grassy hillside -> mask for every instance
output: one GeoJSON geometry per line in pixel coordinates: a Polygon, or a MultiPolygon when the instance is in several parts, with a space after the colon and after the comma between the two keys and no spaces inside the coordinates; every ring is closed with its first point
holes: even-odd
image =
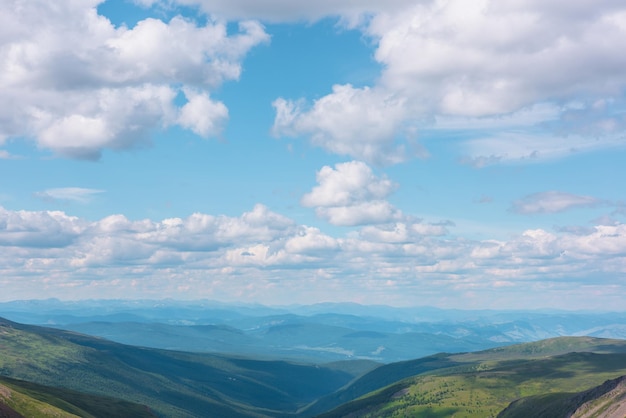
{"type": "MultiPolygon", "coordinates": [[[[573,393],[583,391],[610,379],[626,374],[626,341],[585,338],[557,338],[536,343],[524,344],[476,353],[456,355],[440,355],[439,360],[444,367],[424,371],[404,380],[400,379],[389,385],[382,384],[379,389],[320,416],[327,417],[343,417],[355,413],[360,417],[383,417],[404,416],[427,417],[494,417],[514,400],[529,396],[543,394],[547,403],[563,399],[563,393],[573,393]]],[[[371,379],[371,373],[356,381],[353,385],[358,385],[361,379],[371,379]]],[[[383,366],[375,372],[381,373],[388,366],[383,366]]]]}
{"type": "Polygon", "coordinates": [[[327,367],[303,365],[277,361],[263,361],[214,355],[177,352],[127,346],[70,332],[13,323],[5,320],[0,321],[0,375],[102,396],[109,396],[146,405],[158,413],[167,416],[237,417],[252,416],[277,416],[294,412],[316,399],[333,392],[351,381],[359,372],[335,365],[327,367]]]}
{"type": "Polygon", "coordinates": [[[78,416],[86,418],[95,417],[114,416],[120,418],[147,418],[156,416],[148,407],[114,398],[91,395],[66,389],[45,386],[19,380],[0,377],[0,402],[22,416],[29,417],[74,417],[78,416]]]}

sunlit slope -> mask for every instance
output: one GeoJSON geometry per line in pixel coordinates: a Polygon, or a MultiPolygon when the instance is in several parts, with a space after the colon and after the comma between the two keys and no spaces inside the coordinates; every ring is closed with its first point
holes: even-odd
{"type": "MultiPolygon", "coordinates": [[[[339,407],[321,416],[326,417],[343,417],[355,412],[360,417],[381,417],[404,416],[427,417],[495,417],[514,400],[525,397],[540,394],[580,392],[601,384],[605,381],[626,374],[626,341],[567,337],[467,354],[439,356],[444,367],[424,371],[409,378],[398,380],[339,407]]],[[[361,378],[369,380],[371,373],[361,378]]],[[[379,374],[387,365],[376,370],[379,374]]]]}
{"type": "Polygon", "coordinates": [[[241,416],[275,416],[294,412],[316,399],[333,392],[353,379],[354,375],[335,365],[331,367],[301,365],[278,361],[264,361],[133,347],[69,332],[32,326],[27,326],[0,320],[0,375],[99,395],[110,396],[146,405],[160,414],[170,416],[236,417],[241,416]]]}

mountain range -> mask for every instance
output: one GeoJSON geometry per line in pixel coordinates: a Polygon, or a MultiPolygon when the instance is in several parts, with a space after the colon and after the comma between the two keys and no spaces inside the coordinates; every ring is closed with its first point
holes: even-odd
{"type": "Polygon", "coordinates": [[[396,308],[385,306],[364,306],[356,304],[321,304],[305,306],[268,307],[259,305],[226,304],[210,301],[112,301],[100,300],[65,302],[52,299],[0,303],[0,315],[16,322],[54,327],[101,337],[124,344],[181,351],[224,353],[262,358],[321,363],[357,359],[388,363],[418,358],[441,352],[477,351],[503,345],[564,336],[591,336],[605,338],[626,338],[626,313],[600,313],[557,311],[468,311],[431,308],[396,308]]]}

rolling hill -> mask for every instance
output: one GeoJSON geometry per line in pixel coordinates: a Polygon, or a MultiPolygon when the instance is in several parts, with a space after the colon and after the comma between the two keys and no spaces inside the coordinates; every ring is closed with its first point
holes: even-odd
{"type": "Polygon", "coordinates": [[[537,342],[504,347],[475,353],[440,355],[399,364],[384,365],[358,379],[346,388],[317,401],[322,407],[318,409],[314,403],[306,412],[312,416],[318,415],[325,418],[350,416],[371,417],[413,416],[418,417],[495,417],[514,400],[540,394],[555,394],[543,399],[547,403],[561,401],[575,393],[587,390],[607,380],[626,374],[626,340],[609,340],[586,337],[563,337],[537,342]],[[353,399],[325,413],[333,403],[339,404],[349,398],[353,399]],[[441,367],[422,367],[430,363],[441,367]],[[350,394],[338,399],[338,393],[350,394]]]}
{"type": "Polygon", "coordinates": [[[244,417],[253,416],[275,416],[292,414],[316,399],[333,392],[348,383],[360,373],[359,368],[370,369],[372,363],[360,362],[358,367],[352,364],[344,368],[341,362],[327,366],[298,364],[281,361],[265,361],[217,355],[187,353],[129,346],[71,332],[20,324],[0,319],[0,375],[32,382],[96,395],[113,397],[148,406],[157,413],[164,416],[244,417]]]}

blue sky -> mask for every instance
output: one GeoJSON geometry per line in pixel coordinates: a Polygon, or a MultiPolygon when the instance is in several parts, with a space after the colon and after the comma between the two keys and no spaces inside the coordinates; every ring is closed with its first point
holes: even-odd
{"type": "Polygon", "coordinates": [[[0,26],[0,299],[176,298],[283,304],[340,301],[463,308],[623,309],[626,273],[626,200],[624,192],[626,145],[626,59],[620,52],[626,32],[626,5],[610,0],[567,4],[554,0],[409,1],[177,0],[65,0],[56,2],[7,0],[0,26]]]}

